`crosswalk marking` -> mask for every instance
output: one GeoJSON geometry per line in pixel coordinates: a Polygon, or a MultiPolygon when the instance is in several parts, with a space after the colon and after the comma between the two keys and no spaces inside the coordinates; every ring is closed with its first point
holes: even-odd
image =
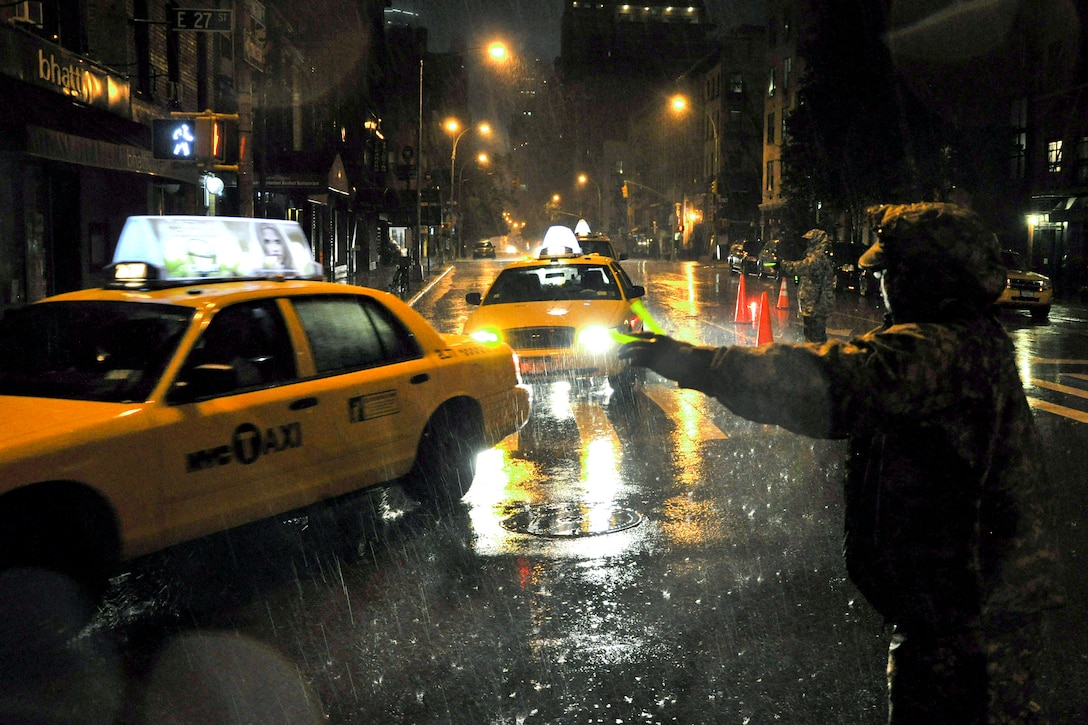
{"type": "Polygon", "coordinates": [[[673,421],[677,422],[689,437],[696,440],[718,440],[727,438],[726,434],[717,427],[707,416],[701,406],[705,400],[704,394],[688,389],[668,389],[660,385],[646,385],[643,389],[644,394],[659,406],[673,421]]]}
{"type": "Polygon", "coordinates": [[[614,428],[599,404],[585,401],[572,401],[571,410],[582,441],[588,442],[602,440],[615,441],[618,448],[619,438],[614,428]]]}
{"type": "Polygon", "coordinates": [[[1084,390],[1079,388],[1073,387],[1036,379],[1031,380],[1032,385],[1049,390],[1077,397],[1088,399],[1088,390],[1084,390]]]}
{"type": "Polygon", "coordinates": [[[1084,423],[1088,423],[1088,412],[1077,410],[1038,399],[1029,396],[1027,399],[1029,403],[1033,408],[1068,418],[1084,423]]]}

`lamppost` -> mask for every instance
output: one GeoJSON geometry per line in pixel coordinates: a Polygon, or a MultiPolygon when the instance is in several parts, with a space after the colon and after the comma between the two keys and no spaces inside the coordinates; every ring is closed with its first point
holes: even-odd
{"type": "MultiPolygon", "coordinates": [[[[416,134],[416,184],[417,188],[416,201],[416,254],[419,265],[419,274],[422,278],[422,266],[420,262],[423,254],[422,231],[421,176],[421,166],[423,158],[422,148],[424,123],[424,62],[426,51],[425,47],[420,49],[418,76],[418,120],[416,134]]],[[[461,55],[477,50],[486,49],[489,57],[495,62],[505,62],[509,57],[509,53],[505,45],[500,42],[493,42],[485,46],[476,46],[459,51],[456,55],[461,55]]],[[[453,180],[451,167],[451,185],[453,180]]]]}
{"type": "MultiPolygon", "coordinates": [[[[459,210],[459,202],[461,195],[461,189],[465,170],[469,165],[464,163],[458,175],[456,190],[456,201],[459,210]]],[[[476,163],[481,166],[486,165],[491,161],[487,153],[482,152],[476,155],[476,163]]],[[[458,240],[460,240],[462,220],[459,213],[458,224],[458,240]]]]}
{"type": "MultiPolygon", "coordinates": [[[[451,209],[456,215],[457,222],[456,251],[457,257],[463,257],[463,251],[461,247],[461,235],[459,217],[459,213],[456,208],[459,195],[456,192],[455,182],[457,178],[455,174],[457,146],[460,141],[474,127],[461,128],[460,124],[455,118],[446,120],[445,127],[447,131],[456,135],[452,145],[450,175],[451,197],[451,209]]],[[[488,123],[480,123],[474,128],[485,136],[491,134],[491,129],[488,123]]]]}
{"type": "Polygon", "coordinates": [[[578,183],[584,186],[588,182],[592,182],[596,188],[598,204],[597,206],[598,218],[597,216],[598,231],[600,231],[606,226],[603,219],[601,187],[597,182],[584,173],[581,173],[578,177],[578,183]]]}
{"type": "MultiPolygon", "coordinates": [[[[717,190],[720,173],[720,145],[717,125],[712,114],[704,107],[700,106],[709,122],[712,131],[713,143],[713,160],[712,179],[708,196],[710,212],[707,216],[715,228],[717,224],[717,190]]],[[[678,114],[683,113],[690,104],[687,98],[682,95],[675,95],[670,100],[671,109],[678,114]]],[[[708,245],[711,240],[707,239],[708,245]]]]}

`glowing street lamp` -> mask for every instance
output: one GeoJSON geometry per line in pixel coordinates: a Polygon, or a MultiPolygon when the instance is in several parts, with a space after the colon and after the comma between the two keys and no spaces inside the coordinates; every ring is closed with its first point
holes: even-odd
{"type": "MultiPolygon", "coordinates": [[[[423,255],[422,237],[422,207],[419,186],[421,178],[419,165],[422,161],[422,150],[424,119],[424,60],[426,53],[424,48],[420,53],[418,75],[418,119],[416,139],[416,157],[417,181],[416,210],[417,262],[423,255]]],[[[459,51],[455,55],[462,55],[485,48],[489,58],[495,62],[505,63],[511,56],[507,48],[502,42],[495,41],[485,46],[475,46],[459,51]]],[[[453,182],[453,170],[451,164],[451,186],[453,182]]],[[[428,266],[430,260],[428,252],[428,266]]]]}
{"type": "Polygon", "coordinates": [[[602,208],[602,197],[600,185],[594,180],[589,177],[585,173],[581,173],[578,177],[578,183],[583,186],[588,182],[592,182],[596,188],[597,192],[597,198],[598,202],[597,209],[598,214],[597,221],[598,228],[604,228],[604,224],[602,208]]]}
{"type": "MultiPolygon", "coordinates": [[[[712,181],[709,196],[709,206],[711,210],[710,217],[716,225],[717,214],[717,190],[720,173],[720,146],[718,129],[714,118],[707,108],[701,107],[710,124],[713,140],[713,158],[712,181]]],[[[691,104],[685,96],[677,94],[670,99],[670,106],[674,113],[683,115],[691,104]]]]}
{"type": "MultiPolygon", "coordinates": [[[[459,194],[454,186],[457,176],[455,175],[457,147],[459,142],[474,127],[467,127],[462,129],[460,124],[455,118],[449,118],[444,125],[445,129],[452,134],[456,134],[452,145],[450,174],[451,194],[451,207],[456,208],[458,202],[459,194]]],[[[474,128],[484,135],[490,135],[491,131],[490,125],[486,123],[480,123],[474,128]]],[[[457,227],[456,247],[458,256],[462,256],[460,223],[457,227]]]]}

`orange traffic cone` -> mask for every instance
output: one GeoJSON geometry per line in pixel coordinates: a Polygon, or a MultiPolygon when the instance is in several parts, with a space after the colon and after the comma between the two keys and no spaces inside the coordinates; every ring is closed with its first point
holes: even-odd
{"type": "Polygon", "coordinates": [[[742,271],[739,279],[738,290],[735,312],[735,322],[740,323],[749,323],[753,322],[753,317],[748,305],[745,283],[745,278],[742,271]]]}
{"type": "Polygon", "coordinates": [[[776,305],[776,309],[781,310],[785,310],[789,309],[790,305],[787,281],[786,276],[782,276],[779,293],[776,305]]]}
{"type": "Polygon", "coordinates": [[[760,299],[758,325],[756,340],[756,346],[773,342],[773,337],[771,325],[769,297],[768,292],[764,291],[760,299]]]}

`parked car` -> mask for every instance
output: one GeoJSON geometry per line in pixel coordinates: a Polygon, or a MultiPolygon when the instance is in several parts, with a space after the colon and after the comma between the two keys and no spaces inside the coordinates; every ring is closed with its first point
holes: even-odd
{"type": "Polygon", "coordinates": [[[746,262],[750,257],[754,260],[760,248],[761,244],[759,240],[744,240],[744,241],[732,244],[727,255],[727,262],[731,273],[740,273],[744,272],[746,262]]]}
{"type": "Polygon", "coordinates": [[[370,288],[324,282],[298,222],[204,216],[130,217],[121,232],[107,286],[55,296],[6,313],[0,323],[0,562],[0,569],[31,567],[60,572],[98,591],[117,562],[269,517],[320,505],[373,485],[399,479],[413,497],[436,504],[461,498],[472,482],[477,454],[518,430],[529,416],[530,391],[519,379],[512,350],[505,344],[484,345],[466,336],[440,334],[414,310],[389,293],[370,288]],[[266,228],[278,233],[277,262],[273,268],[260,240],[266,228]]]}
{"type": "Polygon", "coordinates": [[[475,243],[472,254],[473,259],[496,258],[496,250],[494,245],[489,239],[484,239],[475,243]]]}
{"type": "Polygon", "coordinates": [[[1053,286],[1049,277],[1030,270],[1023,256],[1013,250],[1004,250],[1002,254],[1002,260],[1007,272],[1006,288],[996,303],[1000,308],[1025,310],[1029,311],[1033,319],[1040,322],[1048,319],[1053,297],[1053,286]]]}
{"type": "Polygon", "coordinates": [[[863,296],[879,293],[879,282],[875,276],[858,265],[858,261],[866,249],[866,245],[850,242],[834,242],[831,248],[834,270],[834,286],[836,291],[850,291],[863,296]]]}

